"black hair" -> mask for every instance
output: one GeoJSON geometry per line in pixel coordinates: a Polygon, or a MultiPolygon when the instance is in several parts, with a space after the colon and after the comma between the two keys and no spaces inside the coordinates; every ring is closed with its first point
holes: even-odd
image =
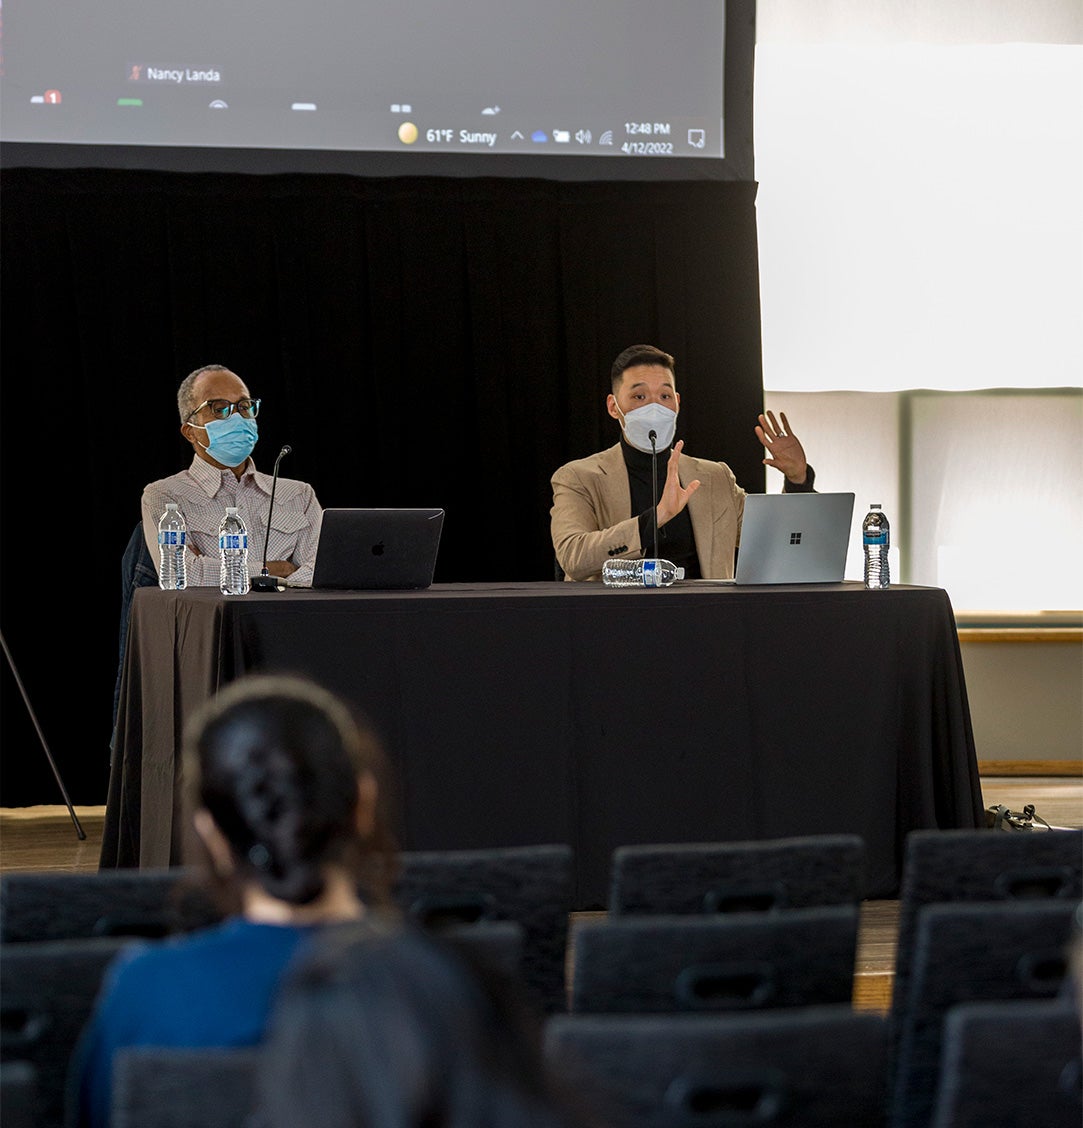
{"type": "Polygon", "coordinates": [[[355,1128],[476,1128],[481,1125],[521,1128],[574,1128],[589,1123],[548,1072],[541,1046],[540,1025],[510,982],[483,962],[469,959],[465,951],[413,927],[381,933],[371,921],[359,926],[340,926],[327,931],[293,969],[282,986],[261,1054],[260,1123],[272,1128],[304,1128],[315,1123],[355,1128]]]}
{"type": "Polygon", "coordinates": [[[626,369],[640,365],[657,365],[667,369],[675,376],[675,360],[671,355],[652,345],[640,344],[631,346],[622,351],[613,362],[611,369],[611,387],[614,394],[617,392],[626,369]]]}
{"type": "Polygon", "coordinates": [[[378,774],[382,756],[376,737],[332,694],[304,678],[260,675],[239,680],[226,688],[192,720],[185,734],[185,771],[191,809],[206,808],[229,845],[234,863],[231,886],[255,880],[271,896],[294,905],[311,904],[323,891],[325,866],[342,864],[360,880],[363,858],[374,844],[363,842],[358,827],[358,779],[366,773],[378,774]]]}

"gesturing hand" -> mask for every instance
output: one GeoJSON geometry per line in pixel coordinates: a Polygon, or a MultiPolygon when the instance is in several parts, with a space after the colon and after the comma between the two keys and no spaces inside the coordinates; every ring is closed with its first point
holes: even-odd
{"type": "Polygon", "coordinates": [[[772,411],[759,415],[759,424],[755,429],[756,436],[771,457],[764,458],[764,464],[779,470],[795,485],[804,484],[807,474],[807,460],[801,443],[790,427],[785,413],[780,412],[781,426],[772,411]]]}
{"type": "Polygon", "coordinates": [[[683,440],[679,440],[673,447],[667,463],[666,479],[657,508],[657,522],[660,527],[681,512],[687,504],[690,497],[700,486],[700,480],[693,480],[685,487],[681,486],[678,472],[679,456],[683,446],[683,440]]]}

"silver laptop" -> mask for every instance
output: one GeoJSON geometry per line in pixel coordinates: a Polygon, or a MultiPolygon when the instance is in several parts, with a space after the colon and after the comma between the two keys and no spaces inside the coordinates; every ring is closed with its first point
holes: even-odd
{"type": "Polygon", "coordinates": [[[443,508],[332,508],[324,510],[311,587],[318,589],[373,590],[426,588],[432,584],[444,516],[443,508]]]}
{"type": "Polygon", "coordinates": [[[844,579],[855,494],[851,493],[784,493],[780,494],[751,494],[746,497],[734,583],[741,584],[837,583],[844,579]]]}

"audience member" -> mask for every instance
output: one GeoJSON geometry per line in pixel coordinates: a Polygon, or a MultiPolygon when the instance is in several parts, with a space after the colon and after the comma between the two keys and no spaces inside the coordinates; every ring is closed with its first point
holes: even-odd
{"type": "Polygon", "coordinates": [[[237,507],[249,534],[249,568],[253,577],[261,572],[263,545],[267,540],[267,572],[293,586],[310,586],[323,513],[310,484],[280,476],[275,492],[273,522],[268,539],[266,533],[273,476],[258,472],[251,455],[258,438],[257,418],[261,400],[252,397],[242,379],[219,364],[200,367],[188,375],[177,390],[182,434],[195,453],[189,469],[145,486],[141,504],[144,535],[152,559],[158,565],[157,530],[166,502],[177,502],[185,518],[187,530],[186,573],[188,586],[211,586],[219,584],[218,527],[227,506],[237,507]]]}
{"type": "Polygon", "coordinates": [[[264,1046],[260,1082],[262,1122],[269,1128],[496,1128],[570,1128],[589,1122],[547,1070],[540,1043],[540,1027],[510,982],[432,936],[412,929],[382,935],[364,927],[325,935],[295,966],[283,985],[264,1046]]]}
{"type": "MultiPolygon", "coordinates": [[[[621,426],[621,442],[601,452],[563,465],[552,475],[551,535],[558,564],[569,580],[598,580],[607,559],[653,556],[655,512],[660,556],[685,569],[685,578],[732,578],[745,496],[727,464],[683,455],[683,439],[673,443],[681,398],[676,389],[674,357],[651,345],[634,345],[623,351],[612,364],[607,411],[621,426]],[[657,467],[664,480],[652,484],[655,468],[654,449],[658,453],[657,467]]],[[[770,412],[760,416],[755,432],[769,456],[763,462],[785,474],[784,492],[813,492],[815,474],[783,413],[780,421],[770,412]]]]}
{"type": "Polygon", "coordinates": [[[376,740],[336,697],[304,679],[255,675],[231,684],[192,719],[185,732],[184,769],[193,832],[190,841],[203,855],[190,860],[208,870],[229,911],[221,924],[157,943],[135,945],[109,969],[93,1015],[84,1032],[73,1063],[73,1096],[79,1124],[103,1128],[108,1124],[113,1056],[120,1048],[132,1046],[217,1047],[253,1045],[262,1038],[272,999],[285,967],[303,941],[327,925],[358,920],[367,914],[358,889],[372,890],[370,906],[389,902],[390,853],[377,808],[382,753],[376,740]]]}

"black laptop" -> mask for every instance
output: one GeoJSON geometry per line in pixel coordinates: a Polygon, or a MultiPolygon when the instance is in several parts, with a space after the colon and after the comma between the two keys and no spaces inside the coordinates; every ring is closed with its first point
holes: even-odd
{"type": "Polygon", "coordinates": [[[432,583],[444,516],[442,508],[330,508],[324,510],[311,587],[318,589],[371,590],[427,588],[432,583]]]}

